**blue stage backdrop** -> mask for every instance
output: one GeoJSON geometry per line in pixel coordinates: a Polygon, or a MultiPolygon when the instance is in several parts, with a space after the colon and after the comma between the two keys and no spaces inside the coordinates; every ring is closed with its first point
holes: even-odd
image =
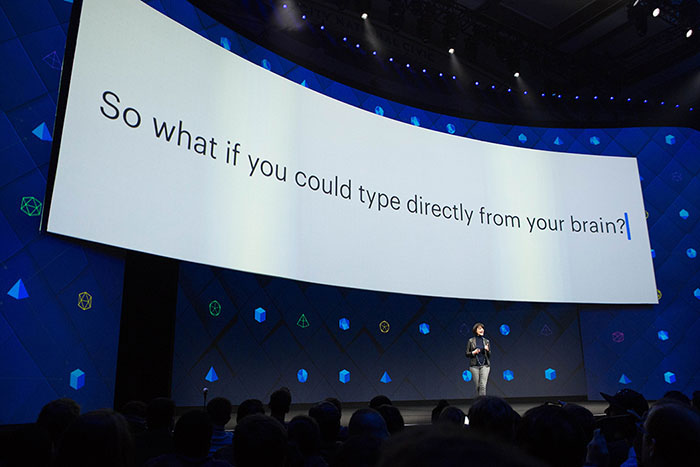
{"type": "Polygon", "coordinates": [[[1,0],[0,5],[0,158],[0,418],[0,424],[30,422],[35,420],[44,403],[60,397],[71,397],[86,410],[112,406],[113,402],[124,266],[122,257],[111,250],[98,249],[40,234],[39,229],[47,178],[59,80],[71,4],[62,0],[25,1],[1,0]]]}
{"type": "Polygon", "coordinates": [[[601,399],[600,392],[613,393],[624,386],[641,391],[649,398],[658,398],[675,388],[689,394],[700,386],[700,263],[695,254],[700,247],[700,176],[700,132],[685,128],[632,128],[586,129],[541,128],[488,123],[436,114],[373,96],[320,76],[267,50],[228,29],[183,1],[148,3],[220,46],[288,79],[349,104],[414,125],[495,143],[563,152],[638,157],[660,297],[659,306],[588,306],[509,303],[440,299],[335,288],[187,264],[181,265],[172,392],[179,405],[199,405],[203,387],[209,387],[211,394],[229,396],[235,403],[247,397],[265,398],[278,386],[289,385],[296,401],[313,401],[332,395],[348,401],[363,401],[380,392],[400,400],[471,397],[474,384],[461,378],[467,367],[463,349],[472,323],[479,319],[487,325],[495,350],[489,393],[503,396],[586,395],[592,399],[601,399]],[[383,320],[391,326],[386,334],[379,327],[383,320]]]}

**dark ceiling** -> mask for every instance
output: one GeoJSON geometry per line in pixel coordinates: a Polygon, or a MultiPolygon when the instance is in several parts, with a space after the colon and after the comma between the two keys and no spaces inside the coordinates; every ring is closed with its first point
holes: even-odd
{"type": "Polygon", "coordinates": [[[251,40],[315,72],[360,89],[418,107],[469,118],[516,124],[571,126],[676,125],[697,127],[700,97],[700,0],[374,0],[306,1],[259,0],[189,0],[198,8],[251,40]],[[361,19],[361,12],[368,12],[368,20],[361,19]],[[660,12],[656,17],[651,14],[657,6],[660,12]],[[695,34],[685,37],[691,27],[695,34]]]}

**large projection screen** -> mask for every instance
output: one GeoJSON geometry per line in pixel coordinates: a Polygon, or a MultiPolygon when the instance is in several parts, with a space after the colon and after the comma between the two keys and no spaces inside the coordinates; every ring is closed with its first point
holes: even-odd
{"type": "Polygon", "coordinates": [[[138,0],[83,0],[68,90],[62,93],[60,107],[65,113],[54,142],[55,172],[46,223],[48,232],[194,262],[311,282],[364,289],[435,296],[518,301],[588,303],[658,303],[637,164],[634,158],[577,155],[503,146],[436,132],[393,120],[341,103],[269,72],[196,35],[138,0]]]}

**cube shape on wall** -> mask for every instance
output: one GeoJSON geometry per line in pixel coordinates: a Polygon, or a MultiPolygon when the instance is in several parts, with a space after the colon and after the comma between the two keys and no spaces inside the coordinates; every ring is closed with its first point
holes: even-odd
{"type": "Polygon", "coordinates": [[[507,381],[511,381],[514,379],[514,375],[513,371],[509,370],[505,370],[504,372],[503,370],[503,379],[507,381]]]}
{"type": "Polygon", "coordinates": [[[339,372],[339,381],[344,384],[348,383],[350,380],[350,373],[348,370],[344,369],[339,372]]]}
{"type": "Polygon", "coordinates": [[[465,370],[462,374],[462,377],[465,382],[468,382],[472,380],[472,375],[470,371],[469,370],[465,370]]]}
{"type": "Polygon", "coordinates": [[[550,368],[549,368],[545,370],[545,378],[550,381],[556,379],[556,372],[554,369],[550,368]]]}
{"type": "Polygon", "coordinates": [[[670,145],[674,145],[676,143],[676,139],[674,135],[668,134],[670,135],[666,135],[665,140],[666,144],[670,145]]]}
{"type": "Polygon", "coordinates": [[[85,373],[79,369],[74,369],[70,374],[70,385],[73,389],[78,390],[84,386],[85,382],[85,373]]]}
{"type": "Polygon", "coordinates": [[[669,371],[664,373],[664,379],[668,384],[672,384],[676,382],[676,375],[672,372],[669,371]]]}
{"type": "Polygon", "coordinates": [[[427,335],[430,331],[430,327],[428,323],[423,323],[419,324],[419,332],[422,334],[427,335]]]}
{"type": "Polygon", "coordinates": [[[259,323],[263,323],[266,319],[266,312],[263,308],[259,307],[260,308],[255,309],[255,320],[259,323]]]}
{"type": "Polygon", "coordinates": [[[350,327],[350,321],[346,318],[341,318],[339,321],[339,327],[340,329],[345,331],[349,329],[350,327]]]}
{"type": "Polygon", "coordinates": [[[501,334],[505,336],[510,334],[510,327],[506,324],[502,324],[499,329],[501,334]]]}
{"type": "Polygon", "coordinates": [[[660,330],[657,334],[659,340],[664,341],[668,340],[669,338],[668,332],[664,330],[660,330]]]}

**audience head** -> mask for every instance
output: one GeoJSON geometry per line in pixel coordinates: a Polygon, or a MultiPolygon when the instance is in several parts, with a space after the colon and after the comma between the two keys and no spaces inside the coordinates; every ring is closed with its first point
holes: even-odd
{"type": "Polygon", "coordinates": [[[384,419],[378,411],[370,408],[362,408],[354,412],[348,424],[349,434],[350,437],[354,436],[365,435],[371,436],[381,440],[386,439],[389,435],[386,423],[384,419]]]}
{"type": "Polygon", "coordinates": [[[274,418],[261,414],[253,414],[245,417],[236,425],[233,441],[234,458],[236,467],[255,467],[262,466],[271,467],[284,466],[285,460],[285,451],[287,444],[287,432],[282,424],[274,418]]]}
{"type": "Polygon", "coordinates": [[[465,421],[465,413],[459,408],[455,406],[448,406],[443,409],[438,418],[437,424],[444,426],[449,426],[457,428],[463,428],[465,421]]]}
{"type": "Polygon", "coordinates": [[[271,394],[268,406],[273,416],[277,415],[277,418],[284,418],[284,415],[289,412],[292,399],[290,391],[287,387],[282,387],[271,394]]]}
{"type": "Polygon", "coordinates": [[[103,409],[83,414],[69,426],[62,437],[55,463],[59,467],[92,467],[97,466],[114,467],[131,466],[133,462],[133,442],[126,420],[122,415],[111,410],[103,409]]]}
{"type": "Polygon", "coordinates": [[[145,431],[146,427],[146,420],[147,404],[142,401],[130,401],[125,404],[120,411],[127,421],[130,429],[132,433],[137,433],[145,431]]]}
{"type": "Polygon", "coordinates": [[[469,427],[474,432],[484,436],[494,437],[504,441],[513,442],[515,438],[516,426],[519,416],[506,401],[498,397],[492,396],[481,396],[475,400],[468,411],[469,427]]]}
{"type": "Polygon", "coordinates": [[[54,445],[57,444],[61,436],[70,424],[78,418],[80,414],[80,407],[74,400],[67,398],[60,398],[45,405],[40,412],[36,421],[37,425],[47,432],[54,445]]]}
{"type": "Polygon", "coordinates": [[[335,455],[332,467],[372,467],[376,466],[380,456],[380,449],[382,445],[382,440],[370,435],[359,435],[352,436],[340,446],[335,455]]]}
{"type": "Polygon", "coordinates": [[[288,438],[289,442],[295,445],[304,458],[319,454],[321,443],[321,438],[319,426],[313,418],[304,415],[300,415],[293,418],[289,423],[287,428],[288,438]]]}
{"type": "Polygon", "coordinates": [[[382,415],[386,423],[389,434],[393,435],[403,430],[405,425],[404,420],[398,408],[392,405],[385,405],[387,404],[379,406],[376,410],[382,415]]]}
{"type": "Polygon", "coordinates": [[[518,428],[516,438],[518,444],[524,451],[533,456],[544,461],[554,467],[565,467],[582,465],[585,457],[587,440],[583,438],[583,431],[569,413],[559,406],[545,404],[528,410],[523,417],[518,428]]]}
{"type": "Polygon", "coordinates": [[[530,458],[515,448],[486,438],[481,438],[465,430],[458,430],[446,429],[438,425],[412,427],[386,441],[382,451],[382,455],[377,467],[430,467],[435,466],[446,467],[477,466],[481,465],[492,467],[542,467],[540,463],[530,458]]]}
{"type": "Polygon", "coordinates": [[[564,411],[568,413],[570,416],[581,429],[584,440],[589,441],[592,439],[595,428],[595,418],[592,412],[586,408],[580,405],[572,403],[566,403],[563,407],[564,411]]]}
{"type": "Polygon", "coordinates": [[[634,412],[638,418],[642,417],[649,407],[648,403],[642,394],[630,389],[625,388],[620,390],[613,396],[600,392],[601,396],[609,403],[609,407],[605,411],[606,415],[610,416],[627,415],[629,410],[634,412]]]}
{"type": "Polygon", "coordinates": [[[175,412],[175,403],[169,398],[160,397],[151,400],[147,407],[146,414],[146,421],[148,430],[153,430],[166,429],[171,430],[173,427],[175,412]]]}
{"type": "Polygon", "coordinates": [[[325,399],[325,401],[332,403],[337,409],[340,415],[342,416],[342,404],[340,400],[336,398],[332,397],[330,397],[325,399]]]}
{"type": "Polygon", "coordinates": [[[225,426],[231,420],[232,406],[230,401],[223,397],[215,397],[207,405],[206,410],[210,418],[213,425],[221,427],[225,426]]]}
{"type": "Polygon", "coordinates": [[[265,414],[265,410],[263,404],[260,400],[256,399],[247,399],[242,402],[239,406],[237,410],[236,416],[236,420],[237,424],[241,422],[242,419],[248,416],[256,414],[265,414]]]}
{"type": "Polygon", "coordinates": [[[179,418],[175,426],[174,433],[174,438],[175,452],[186,457],[197,458],[206,457],[209,450],[213,429],[211,420],[207,412],[202,409],[194,409],[186,412],[179,418]]]}
{"type": "Polygon", "coordinates": [[[652,407],[643,426],[644,433],[640,458],[640,466],[647,467],[686,467],[696,466],[700,455],[700,414],[692,408],[682,403],[668,400],[652,407]]]}
{"type": "Polygon", "coordinates": [[[319,427],[322,440],[326,445],[336,441],[340,427],[340,413],[334,404],[327,401],[323,401],[313,406],[309,409],[309,416],[315,420],[319,427]]]}
{"type": "Polygon", "coordinates": [[[672,390],[664,393],[663,399],[672,399],[687,405],[691,407],[691,400],[686,395],[681,392],[677,390],[672,390]]]}
{"type": "Polygon", "coordinates": [[[431,421],[432,423],[436,423],[439,418],[440,414],[444,408],[450,405],[448,401],[441,399],[433,409],[431,415],[431,421]]]}
{"type": "Polygon", "coordinates": [[[387,396],[383,395],[377,395],[371,399],[369,403],[369,407],[376,410],[379,406],[384,405],[392,405],[391,401],[387,396]]]}

